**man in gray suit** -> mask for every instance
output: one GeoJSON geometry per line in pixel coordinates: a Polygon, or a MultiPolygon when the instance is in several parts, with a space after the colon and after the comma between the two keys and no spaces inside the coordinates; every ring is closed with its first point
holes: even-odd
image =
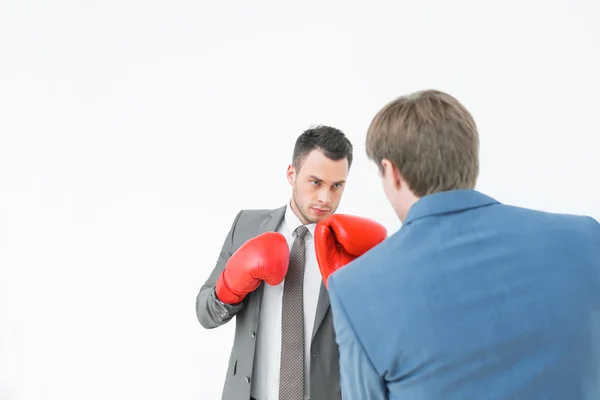
{"type": "Polygon", "coordinates": [[[339,357],[329,306],[329,297],[323,282],[316,259],[313,234],[316,223],[327,218],[335,212],[341,200],[353,155],[352,144],[340,130],[326,126],[317,126],[304,132],[296,141],[292,164],[288,166],[287,177],[292,189],[292,196],[288,204],[275,210],[243,210],[238,213],[224,242],[216,266],[199,292],[196,302],[197,318],[204,328],[211,329],[221,326],[236,317],[236,329],[222,396],[222,400],[332,400],[341,399],[339,357]],[[300,262],[303,266],[299,277],[292,273],[292,266],[300,262]],[[297,254],[301,261],[292,259],[297,254]]]}

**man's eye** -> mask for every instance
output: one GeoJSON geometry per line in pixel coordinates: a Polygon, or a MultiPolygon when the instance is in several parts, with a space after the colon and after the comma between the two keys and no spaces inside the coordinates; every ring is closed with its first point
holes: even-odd
{"type": "Polygon", "coordinates": [[[336,184],[333,185],[335,189],[338,189],[342,187],[342,184],[338,184],[340,183],[336,184]]]}
{"type": "Polygon", "coordinates": [[[310,182],[315,186],[317,186],[321,183],[319,182],[314,180],[310,182]]]}

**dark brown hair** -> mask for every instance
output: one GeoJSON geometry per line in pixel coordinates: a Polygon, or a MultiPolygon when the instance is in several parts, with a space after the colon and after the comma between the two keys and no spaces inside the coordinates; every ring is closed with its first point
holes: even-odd
{"type": "Polygon", "coordinates": [[[292,158],[292,162],[295,168],[299,171],[306,156],[314,150],[319,150],[327,157],[332,160],[337,161],[346,158],[348,161],[348,167],[352,166],[353,156],[353,147],[350,141],[340,129],[324,125],[316,125],[303,132],[297,139],[295,144],[292,158]]]}

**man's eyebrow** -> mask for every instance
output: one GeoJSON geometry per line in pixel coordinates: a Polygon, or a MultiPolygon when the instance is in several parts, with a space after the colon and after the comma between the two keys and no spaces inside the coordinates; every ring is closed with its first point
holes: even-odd
{"type": "MultiPolygon", "coordinates": [[[[324,182],[322,179],[316,176],[312,175],[311,175],[308,177],[312,180],[314,180],[321,183],[324,182]]],[[[341,180],[339,181],[333,183],[335,184],[342,184],[346,182],[346,180],[341,180]]]]}

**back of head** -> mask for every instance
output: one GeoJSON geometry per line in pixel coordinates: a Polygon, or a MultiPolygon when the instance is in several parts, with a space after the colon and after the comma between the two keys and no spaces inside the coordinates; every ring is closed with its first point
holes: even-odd
{"type": "Polygon", "coordinates": [[[350,141],[340,129],[324,125],[318,125],[310,128],[301,134],[296,141],[293,153],[293,164],[296,169],[300,170],[303,161],[306,156],[314,150],[320,151],[328,158],[334,161],[338,161],[346,158],[348,161],[348,169],[351,166],[353,157],[353,147],[350,141]]]}
{"type": "Polygon", "coordinates": [[[381,162],[385,159],[389,160],[400,173],[415,196],[420,197],[437,192],[460,189],[471,189],[475,187],[479,171],[479,139],[476,125],[470,113],[458,100],[446,93],[435,90],[424,90],[400,97],[390,102],[379,111],[372,121],[367,133],[366,144],[367,156],[381,168],[381,162]]]}

